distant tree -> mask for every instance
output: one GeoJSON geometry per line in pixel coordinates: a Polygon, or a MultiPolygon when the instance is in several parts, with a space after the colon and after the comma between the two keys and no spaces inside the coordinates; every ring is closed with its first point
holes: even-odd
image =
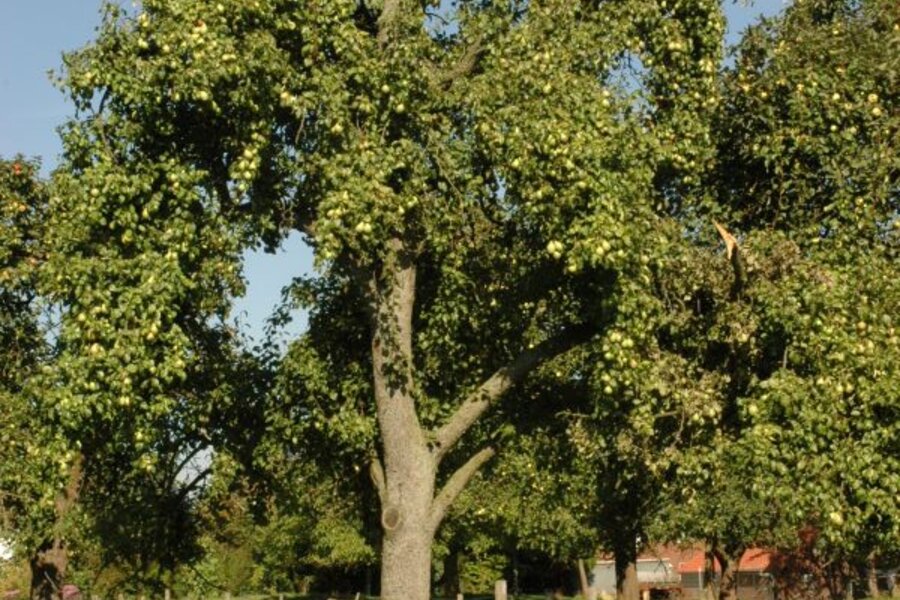
{"type": "Polygon", "coordinates": [[[855,252],[879,241],[895,219],[898,209],[898,86],[900,31],[897,27],[900,7],[889,0],[810,0],[790,6],[780,18],[767,20],[748,30],[737,49],[735,66],[726,73],[720,123],[716,135],[719,152],[718,188],[731,225],[740,232],[767,227],[784,231],[805,250],[822,243],[829,249],[825,256],[841,262],[845,250],[853,259],[855,252]]]}
{"type": "Polygon", "coordinates": [[[680,326],[666,330],[672,351],[681,354],[698,380],[707,382],[693,413],[685,416],[694,423],[692,436],[675,440],[667,481],[662,484],[662,497],[650,526],[652,538],[675,543],[706,543],[707,567],[719,563],[721,579],[706,578],[709,589],[724,600],[736,594],[736,573],[743,551],[754,545],[774,545],[796,541],[797,524],[785,517],[786,507],[772,500],[759,485],[761,458],[758,446],[749,440],[753,424],[744,407],[751,390],[785,365],[777,350],[780,337],[765,338],[759,331],[773,324],[760,321],[781,316],[773,306],[770,313],[760,314],[754,310],[762,295],[782,290],[788,275],[813,266],[810,262],[801,260],[795,246],[776,235],[774,241],[767,232],[748,237],[738,247],[731,233],[720,227],[721,234],[728,242],[732,260],[703,245],[683,255],[673,270],[672,281],[681,281],[683,288],[675,294],[688,300],[680,316],[671,320],[680,326]]]}

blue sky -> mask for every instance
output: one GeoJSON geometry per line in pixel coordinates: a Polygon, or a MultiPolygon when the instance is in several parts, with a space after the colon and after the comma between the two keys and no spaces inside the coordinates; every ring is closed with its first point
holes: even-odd
{"type": "MultiPolygon", "coordinates": [[[[73,110],[62,95],[51,83],[47,73],[60,65],[62,52],[80,47],[92,39],[99,17],[100,0],[0,0],[0,133],[0,156],[9,157],[17,153],[32,157],[43,157],[45,171],[53,167],[60,150],[56,129],[73,110]]],[[[248,281],[248,294],[236,306],[237,318],[256,339],[261,337],[265,320],[279,300],[281,290],[296,274],[311,271],[311,255],[297,235],[286,241],[283,250],[274,256],[259,252],[251,252],[246,255],[245,274],[248,281]]],[[[783,8],[785,0],[757,0],[753,4],[740,0],[726,4],[729,23],[729,36],[731,40],[760,14],[775,14],[783,8]]],[[[295,331],[303,326],[302,316],[298,316],[295,331]]]]}

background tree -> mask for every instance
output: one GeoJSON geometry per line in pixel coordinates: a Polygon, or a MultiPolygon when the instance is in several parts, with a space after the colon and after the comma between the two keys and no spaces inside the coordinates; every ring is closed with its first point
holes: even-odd
{"type": "Polygon", "coordinates": [[[823,242],[828,249],[822,257],[842,261],[844,250],[862,249],[878,239],[894,220],[898,210],[897,139],[898,122],[897,53],[893,51],[900,42],[897,4],[886,1],[849,2],[836,0],[816,0],[789,7],[779,19],[766,20],[748,31],[738,48],[735,67],[725,76],[725,98],[719,127],[721,199],[730,212],[729,222],[741,232],[766,226],[786,231],[804,249],[823,242]]]}
{"type": "Polygon", "coordinates": [[[30,560],[33,591],[48,596],[58,588],[67,566],[64,537],[73,527],[72,503],[77,493],[80,469],[77,458],[50,418],[39,409],[42,391],[34,382],[48,366],[54,354],[51,329],[54,316],[47,302],[39,293],[38,269],[47,254],[44,242],[49,195],[46,184],[38,176],[39,163],[18,157],[8,161],[0,161],[0,198],[3,212],[0,218],[0,330],[4,358],[0,382],[0,435],[3,457],[0,473],[0,524],[7,538],[13,541],[19,552],[30,560]]]}
{"type": "Polygon", "coordinates": [[[676,446],[669,480],[662,486],[665,499],[651,529],[654,538],[677,543],[702,542],[706,544],[709,592],[723,598],[733,598],[737,592],[735,574],[744,551],[755,544],[771,547],[796,541],[797,527],[782,516],[786,508],[765,495],[756,482],[761,468],[758,445],[748,440],[752,426],[743,405],[753,386],[763,382],[784,365],[782,330],[773,326],[770,337],[759,333],[769,313],[756,313],[753,306],[759,302],[759,289],[777,290],[800,257],[795,246],[777,236],[772,240],[766,232],[739,246],[727,229],[716,227],[727,242],[726,257],[719,254],[701,238],[694,249],[683,253],[679,261],[673,261],[670,282],[681,282],[670,289],[674,298],[683,298],[666,332],[673,350],[689,363],[697,378],[707,382],[702,399],[688,419],[695,423],[695,434],[676,446]],[[717,582],[711,570],[717,563],[722,575],[717,582]],[[758,253],[747,259],[747,245],[758,253]]]}
{"type": "Polygon", "coordinates": [[[709,328],[694,335],[707,344],[705,366],[730,380],[722,396],[717,438],[709,447],[730,463],[704,462],[702,448],[694,456],[700,463],[684,470],[689,500],[700,486],[707,491],[696,496],[720,505],[734,489],[713,490],[743,473],[755,480],[735,509],[710,520],[701,503],[692,531],[715,530],[714,538],[739,548],[763,540],[790,550],[798,546],[798,531],[813,529],[821,563],[825,593],[844,594],[850,566],[892,546],[871,542],[893,532],[897,504],[878,501],[895,490],[893,475],[859,465],[888,465],[897,439],[890,424],[898,402],[896,393],[872,390],[893,380],[893,371],[882,367],[882,357],[894,352],[889,336],[894,322],[887,316],[872,331],[885,336],[882,353],[864,354],[872,310],[896,313],[896,293],[883,283],[890,280],[897,247],[896,220],[898,204],[896,60],[882,51],[899,43],[896,4],[873,1],[854,3],[820,1],[799,3],[747,32],[738,49],[736,66],[725,73],[722,110],[716,131],[720,159],[709,184],[720,196],[712,211],[741,229],[727,251],[735,267],[730,283],[700,282],[708,298],[709,328]],[[870,524],[854,531],[844,525],[844,511],[870,524]]]}
{"type": "MultiPolygon", "coordinates": [[[[776,440],[763,455],[793,467],[780,480],[789,485],[771,485],[794,504],[820,533],[816,543],[836,563],[864,564],[868,555],[892,551],[898,504],[879,500],[893,494],[897,484],[891,465],[898,440],[893,425],[898,405],[893,369],[896,340],[892,341],[898,300],[893,284],[898,244],[897,217],[900,201],[898,78],[900,63],[892,49],[900,47],[900,13],[895,3],[872,0],[858,3],[818,1],[790,7],[781,18],[750,31],[741,46],[735,70],[726,78],[728,100],[722,123],[723,156],[734,157],[749,166],[724,186],[736,219],[753,219],[784,231],[797,247],[794,260],[817,266],[797,266],[777,288],[763,289],[756,301],[760,330],[774,354],[783,353],[782,369],[773,375],[770,384],[752,394],[760,400],[748,405],[771,417],[769,431],[758,422],[752,430],[758,443],[766,435],[776,440]],[[736,114],[759,114],[752,122],[736,114]],[[757,200],[752,207],[741,198],[757,200]]],[[[837,595],[844,583],[831,586],[837,595]]]]}

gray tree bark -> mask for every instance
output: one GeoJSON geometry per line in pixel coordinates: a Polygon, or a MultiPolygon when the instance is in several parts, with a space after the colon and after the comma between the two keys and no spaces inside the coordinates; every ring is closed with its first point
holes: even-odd
{"type": "MultiPolygon", "coordinates": [[[[53,600],[62,597],[62,589],[68,564],[68,554],[65,541],[60,535],[55,535],[35,552],[30,561],[31,576],[30,595],[31,600],[53,600]]],[[[83,456],[78,456],[70,468],[67,485],[57,496],[55,503],[55,509],[57,523],[61,523],[73,508],[79,496],[82,482],[82,470],[83,456]]]]}
{"type": "Polygon", "coordinates": [[[393,240],[381,271],[369,281],[368,291],[372,320],[371,350],[376,411],[381,438],[381,457],[373,459],[369,469],[381,502],[383,535],[381,585],[381,600],[429,600],[431,589],[431,548],[434,536],[449,508],[475,473],[495,454],[489,447],[476,452],[448,478],[442,489],[436,490],[437,473],[442,460],[494,401],[541,363],[588,339],[589,333],[586,328],[568,331],[524,352],[507,365],[495,372],[462,401],[457,411],[435,432],[426,432],[419,422],[415,401],[417,393],[413,356],[413,320],[416,292],[416,266],[400,240],[393,240]]]}
{"type": "Polygon", "coordinates": [[[416,269],[404,255],[398,240],[393,245],[394,254],[388,259],[381,281],[373,280],[370,290],[374,316],[372,342],[373,379],[378,421],[382,436],[383,466],[376,467],[374,476],[382,504],[382,524],[384,531],[382,558],[381,596],[384,600],[429,599],[430,593],[431,544],[434,532],[430,517],[435,481],[435,462],[427,445],[415,409],[412,369],[412,323],[415,294],[416,269]]]}

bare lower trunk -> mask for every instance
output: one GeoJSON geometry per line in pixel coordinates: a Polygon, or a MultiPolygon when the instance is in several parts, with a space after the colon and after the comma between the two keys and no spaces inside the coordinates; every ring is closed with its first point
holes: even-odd
{"type": "MultiPolygon", "coordinates": [[[[65,542],[62,538],[55,536],[39,548],[32,557],[30,561],[31,577],[30,596],[32,600],[50,600],[62,598],[62,589],[68,564],[68,555],[65,542]]],[[[77,501],[80,491],[82,480],[83,457],[79,454],[70,467],[68,481],[64,489],[60,491],[55,501],[55,509],[57,524],[64,522],[77,501]]]]}
{"type": "Polygon", "coordinates": [[[616,584],[617,592],[617,600],[640,600],[640,591],[637,577],[636,558],[636,554],[633,541],[632,541],[629,549],[628,544],[622,544],[623,548],[617,549],[615,556],[616,584]]]}
{"type": "MultiPolygon", "coordinates": [[[[434,534],[439,522],[433,511],[435,480],[435,464],[418,430],[410,429],[400,436],[385,436],[384,488],[382,502],[382,525],[384,532],[382,552],[381,600],[429,600],[431,584],[431,548],[434,534]]],[[[382,423],[390,423],[394,428],[398,425],[389,409],[382,409],[382,423]]]]}
{"type": "Polygon", "coordinates": [[[868,562],[867,566],[868,570],[867,577],[868,593],[870,598],[879,598],[880,596],[877,579],[877,567],[874,555],[870,555],[868,558],[868,562]]]}
{"type": "Polygon", "coordinates": [[[30,595],[31,600],[53,600],[61,597],[61,591],[68,562],[67,553],[60,539],[56,539],[37,552],[31,559],[30,564],[32,577],[30,595]]]}
{"type": "Polygon", "coordinates": [[[443,562],[443,574],[441,584],[442,595],[448,598],[452,598],[461,592],[460,585],[460,553],[456,550],[451,550],[443,562]]]}
{"type": "Polygon", "coordinates": [[[737,578],[740,556],[739,552],[733,555],[719,553],[716,555],[720,564],[721,572],[718,595],[719,600],[737,600],[737,578]]]}
{"type": "Polygon", "coordinates": [[[410,526],[385,536],[383,544],[382,561],[381,594],[382,600],[429,600],[431,591],[431,548],[433,537],[427,528],[420,528],[410,523],[410,526]]]}
{"type": "Polygon", "coordinates": [[[577,565],[579,577],[579,581],[582,598],[586,599],[590,597],[591,593],[590,592],[587,574],[585,567],[584,560],[579,558],[577,561],[577,565]]]}
{"type": "Polygon", "coordinates": [[[716,576],[715,561],[714,555],[712,551],[706,551],[704,558],[704,595],[707,600],[714,600],[718,595],[718,588],[716,576]]]}
{"type": "Polygon", "coordinates": [[[382,495],[382,525],[384,532],[382,552],[381,595],[382,600],[426,600],[430,599],[431,575],[431,547],[435,531],[440,520],[434,513],[435,464],[419,430],[411,428],[404,431],[399,427],[408,416],[393,414],[398,405],[411,404],[407,399],[394,399],[398,401],[381,408],[381,422],[391,428],[397,428],[392,435],[384,435],[384,479],[382,495]]]}

